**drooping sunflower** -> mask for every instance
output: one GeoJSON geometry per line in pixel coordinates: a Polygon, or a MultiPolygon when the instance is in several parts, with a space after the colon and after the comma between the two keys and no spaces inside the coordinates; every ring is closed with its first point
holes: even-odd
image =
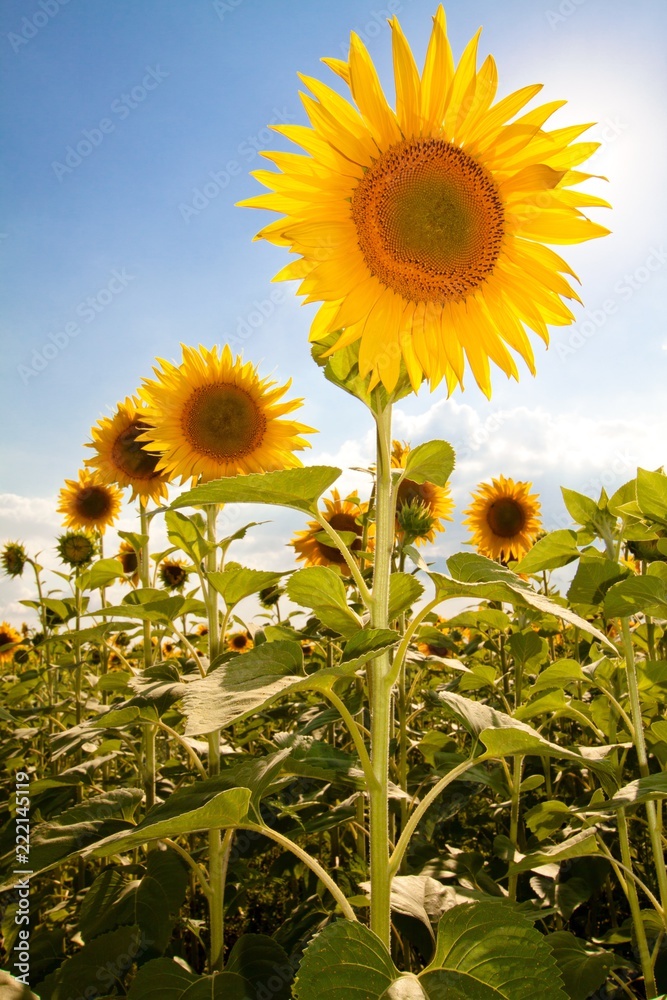
{"type": "Polygon", "coordinates": [[[261,379],[252,364],[237,356],[235,361],[227,345],[219,355],[217,347],[208,350],[200,346],[198,350],[183,345],[183,362],[179,366],[160,359],[161,369],[155,368],[157,380],[146,380],[139,393],[147,404],[146,417],[151,426],[140,436],[160,457],[158,468],[170,477],[181,476],[181,483],[191,477],[193,483],[239,474],[272,471],[303,464],[293,453],[311,445],[300,435],[313,432],[311,428],[294,421],[279,419],[301,406],[301,399],[280,402],[291,383],[280,386],[268,379],[261,379]]]}
{"type": "Polygon", "coordinates": [[[534,544],[541,529],[540,506],[537,494],[531,494],[532,484],[528,482],[516,482],[501,475],[489,484],[480,484],[474,494],[471,506],[464,512],[467,516],[463,522],[472,530],[472,543],[482,555],[505,563],[511,560],[520,560],[534,544]]]}
{"type": "Polygon", "coordinates": [[[124,402],[118,404],[115,414],[110,418],[103,418],[93,427],[91,433],[93,441],[86,446],[95,449],[95,456],[85,461],[86,466],[94,469],[100,482],[132,488],[132,501],[138,496],[143,505],[150,498],[157,503],[161,497],[166,497],[169,478],[157,469],[159,456],[150,452],[147,445],[141,441],[140,436],[151,427],[145,418],[144,408],[136,397],[127,397],[124,402]]]}
{"type": "Polygon", "coordinates": [[[572,189],[591,176],[576,169],[600,144],[574,141],[590,126],[584,124],[545,131],[545,122],[565,101],[550,102],[516,117],[542,86],[527,86],[495,103],[498,71],[491,55],[477,71],[478,31],[454,66],[443,7],[438,7],[421,76],[396,16],[391,21],[397,108],[388,105],[369,54],[357,35],[352,33],[348,61],[323,60],[349,87],[356,107],[317,79],[300,76],[310,93],[301,96],[312,128],[298,125],[275,126],[275,130],[303,148],[307,154],[264,152],[282,172],[254,171],[255,178],[272,192],[239,203],[282,213],[284,217],[268,225],[257,235],[300,255],[277,275],[277,280],[301,279],[299,291],[310,302],[323,302],[311,328],[311,340],[318,341],[337,330],[341,334],[329,353],[359,341],[359,374],[391,390],[397,385],[403,361],[415,392],[425,376],[434,388],[444,377],[450,392],[463,381],[466,357],[476,381],[487,396],[491,393],[489,358],[509,376],[519,378],[515,360],[507,348],[517,351],[534,373],[533,353],[525,326],[548,342],[548,325],[567,325],[575,318],[562,299],[579,299],[564,275],[576,276],[566,262],[545,244],[578,243],[609,232],[586,217],[582,208],[609,205],[601,199],[572,189]]]}
{"type": "Polygon", "coordinates": [[[22,642],[22,635],[7,622],[2,622],[0,625],[0,662],[5,662],[13,659],[15,653],[17,648],[15,644],[22,642]]]}
{"type": "MultiPolygon", "coordinates": [[[[420,484],[405,478],[399,485],[397,495],[397,530],[403,537],[408,536],[419,545],[435,541],[435,534],[444,530],[443,520],[451,521],[454,504],[448,482],[444,487],[428,482],[420,484]]],[[[392,441],[391,467],[404,468],[410,449],[406,442],[392,441]]]]}
{"type": "Polygon", "coordinates": [[[23,545],[18,542],[7,542],[4,546],[2,551],[1,560],[4,573],[12,577],[21,576],[28,558],[27,553],[23,545]]]}
{"type": "Polygon", "coordinates": [[[229,650],[241,653],[249,652],[253,648],[254,643],[252,638],[248,632],[238,632],[227,636],[226,643],[229,650]]]}
{"type": "Polygon", "coordinates": [[[86,532],[74,531],[69,531],[58,537],[56,549],[63,562],[73,567],[79,567],[87,565],[95,556],[97,549],[94,539],[86,532]]]}
{"type": "Polygon", "coordinates": [[[65,485],[60,492],[57,511],[64,515],[63,521],[66,526],[74,529],[97,530],[102,533],[115,521],[121,509],[122,493],[114,486],[103,483],[96,475],[85,470],[80,470],[78,480],[66,480],[65,485]]]}
{"type": "MultiPolygon", "coordinates": [[[[289,544],[294,548],[297,561],[303,561],[308,566],[338,566],[344,575],[349,575],[349,569],[340,550],[322,540],[323,529],[317,521],[309,521],[307,529],[297,532],[289,544]]],[[[333,489],[330,498],[324,498],[325,510],[323,514],[324,518],[336,531],[356,536],[347,547],[354,553],[361,551],[362,546],[363,526],[360,519],[367,509],[367,505],[359,503],[357,498],[350,496],[342,501],[337,490],[333,489]]],[[[369,548],[372,544],[372,536],[368,540],[369,548]]]]}

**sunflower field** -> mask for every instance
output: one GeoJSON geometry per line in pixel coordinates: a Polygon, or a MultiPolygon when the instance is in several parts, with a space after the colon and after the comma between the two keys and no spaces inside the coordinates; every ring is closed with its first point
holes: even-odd
{"type": "Polygon", "coordinates": [[[91,432],[81,470],[60,489],[57,583],[22,539],[6,539],[0,554],[5,576],[33,587],[23,628],[0,624],[0,714],[2,765],[2,1000],[586,1000],[667,997],[667,877],[663,807],[667,794],[667,474],[642,467],[611,495],[561,490],[568,526],[545,531],[534,484],[500,475],[479,484],[462,516],[454,512],[455,449],[443,439],[413,445],[394,437],[391,408],[423,386],[458,392],[468,376],[490,397],[492,365],[518,379],[517,356],[535,373],[531,334],[548,342],[549,328],[571,324],[575,273],[552,247],[603,237],[609,231],[587,214],[609,204],[579,187],[593,176],[581,170],[597,144],[579,140],[587,125],[548,126],[561,101],[534,106],[538,85],[496,100],[497,69],[490,56],[477,68],[477,34],[455,64],[442,7],[437,8],[421,72],[396,17],[390,20],[396,100],[390,105],[363,41],[353,33],[348,58],[323,60],[351,96],[302,75],[309,125],[276,125],[302,152],[266,152],[272,168],[253,172],[267,190],[240,205],[278,213],[257,236],[291,252],[278,280],[298,280],[298,294],[318,306],[310,333],[314,385],[325,378],[376,433],[375,460],[360,471],[367,489],[349,494],[338,483],[344,469],[304,461],[314,429],[298,420],[302,400],[227,345],[183,346],[181,361],[162,360],[91,432]],[[289,542],[291,568],[281,572],[245,566],[248,540],[275,507],[295,510],[303,523],[289,542]],[[466,527],[470,544],[435,572],[430,548],[456,517],[466,527]],[[136,523],[110,548],[107,535],[130,503],[136,523]]]}

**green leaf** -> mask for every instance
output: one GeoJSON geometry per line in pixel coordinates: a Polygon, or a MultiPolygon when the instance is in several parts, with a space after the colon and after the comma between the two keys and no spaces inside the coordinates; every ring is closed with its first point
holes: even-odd
{"type": "Polygon", "coordinates": [[[566,508],[575,522],[583,526],[595,523],[599,515],[599,508],[597,503],[590,498],[582,494],[561,486],[561,490],[566,508]]]}
{"type": "Polygon", "coordinates": [[[572,813],[567,804],[559,800],[544,800],[524,813],[524,819],[528,827],[540,841],[550,836],[561,828],[565,822],[569,822],[572,818],[572,813]]]}
{"type": "Polygon", "coordinates": [[[189,811],[182,798],[178,801],[184,810],[173,815],[175,793],[170,796],[171,814],[165,815],[168,811],[162,806],[153,810],[131,831],[124,831],[106,838],[92,848],[87,849],[84,854],[102,858],[125,851],[161,837],[172,837],[213,828],[225,828],[237,826],[246,820],[251,794],[249,788],[233,788],[218,793],[203,805],[189,811]]]}
{"type": "Polygon", "coordinates": [[[303,675],[303,658],[300,644],[290,640],[278,640],[257,645],[247,653],[224,662],[205,677],[189,684],[183,698],[184,711],[187,717],[186,735],[197,735],[227,726],[263,709],[287,692],[294,693],[308,690],[325,691],[341,677],[354,674],[354,664],[320,670],[307,676],[303,675]]]}
{"type": "Polygon", "coordinates": [[[622,787],[611,799],[578,809],[577,812],[598,812],[608,810],[634,807],[650,800],[667,798],[667,772],[659,772],[635,780],[622,787]]]}
{"type": "Polygon", "coordinates": [[[552,864],[556,864],[575,858],[598,856],[602,854],[596,838],[596,832],[594,828],[588,828],[577,833],[558,844],[543,848],[537,852],[522,856],[518,862],[510,865],[509,871],[511,875],[552,864]]]}
{"type": "MultiPolygon", "coordinates": [[[[161,596],[160,600],[152,600],[139,604],[124,603],[120,605],[104,608],[104,615],[111,617],[117,617],[169,625],[177,616],[194,612],[200,614],[205,612],[204,604],[200,601],[178,595],[167,597],[161,596]]],[[[97,610],[87,614],[99,616],[101,612],[97,610]]]]}
{"type": "Polygon", "coordinates": [[[242,567],[228,569],[223,572],[207,572],[207,579],[222,598],[229,610],[243,599],[262,590],[267,587],[277,584],[282,574],[274,572],[256,570],[242,567]]]}
{"type": "Polygon", "coordinates": [[[188,517],[174,510],[168,510],[165,514],[165,521],[168,537],[172,545],[189,555],[195,564],[200,564],[208,553],[210,547],[197,523],[196,517],[188,517]]]}
{"type": "Polygon", "coordinates": [[[454,597],[462,597],[505,602],[521,606],[528,606],[562,619],[594,637],[605,646],[615,649],[604,634],[578,615],[534,590],[530,585],[508,569],[482,556],[471,553],[460,553],[448,559],[447,564],[453,579],[449,579],[439,574],[431,574],[438,595],[442,600],[454,597]]]}
{"type": "Polygon", "coordinates": [[[530,691],[530,696],[541,691],[564,688],[573,683],[590,683],[590,679],[586,677],[580,665],[577,661],[569,659],[563,659],[551,664],[541,671],[530,691]]]}
{"type": "Polygon", "coordinates": [[[512,655],[517,662],[524,666],[533,658],[542,657],[546,659],[548,655],[548,651],[544,642],[536,632],[531,629],[520,632],[515,632],[509,637],[508,644],[511,651],[512,655]]]}
{"type": "Polygon", "coordinates": [[[516,568],[516,573],[534,574],[540,572],[565,566],[580,556],[576,532],[569,530],[556,530],[539,539],[528,553],[519,563],[516,568]]]}
{"type": "Polygon", "coordinates": [[[435,440],[419,445],[410,451],[407,458],[405,470],[405,478],[418,484],[429,482],[441,487],[445,486],[455,466],[455,455],[454,450],[450,444],[441,440],[435,440]]]}
{"type": "Polygon", "coordinates": [[[342,653],[341,662],[351,669],[357,669],[367,662],[375,658],[381,652],[397,645],[401,638],[399,633],[391,629],[376,629],[366,628],[360,630],[346,643],[342,653]]]}
{"type": "Polygon", "coordinates": [[[573,604],[583,605],[587,608],[596,609],[603,601],[606,593],[612,585],[628,575],[628,570],[613,560],[608,559],[600,553],[589,552],[581,556],[580,562],[567,594],[568,600],[573,604]]]}
{"type": "Polygon", "coordinates": [[[391,574],[390,583],[389,608],[388,614],[390,621],[395,619],[404,611],[413,605],[423,592],[423,586],[415,577],[409,574],[396,572],[391,574]]]}
{"type": "Polygon", "coordinates": [[[118,559],[112,558],[99,560],[88,569],[82,572],[76,582],[77,587],[82,591],[99,589],[107,586],[119,578],[124,576],[122,565],[118,559]]]}
{"type": "Polygon", "coordinates": [[[354,997],[360,1000],[379,1000],[399,975],[391,959],[379,938],[370,930],[358,922],[338,920],[329,925],[313,939],[306,950],[300,966],[294,989],[295,1000],[349,1000],[354,997]]]}
{"type": "Polygon", "coordinates": [[[340,576],[328,567],[316,566],[299,570],[292,575],[287,587],[288,597],[295,603],[313,610],[323,625],[342,635],[350,637],[360,629],[360,620],[348,606],[345,588],[340,576]]]}
{"type": "Polygon", "coordinates": [[[225,965],[225,972],[236,974],[250,983],[259,994],[261,987],[266,993],[268,981],[272,984],[270,1000],[290,1000],[293,975],[293,968],[286,952],[273,938],[259,934],[243,934],[236,942],[225,965]],[[274,990],[273,984],[282,983],[274,990]]]}
{"type": "Polygon", "coordinates": [[[312,466],[265,473],[230,477],[198,486],[178,497],[171,506],[177,508],[215,503],[263,503],[289,507],[308,513],[316,512],[318,498],[341,476],[341,470],[333,467],[312,466]]]}
{"type": "Polygon", "coordinates": [[[53,975],[49,977],[50,982],[47,991],[41,986],[39,995],[44,1000],[67,1000],[71,997],[85,996],[91,985],[98,997],[103,992],[111,994],[123,990],[123,982],[134,962],[144,954],[151,943],[139,927],[124,926],[95,939],[78,952],[64,961],[53,975]]]}
{"type": "Polygon", "coordinates": [[[606,617],[627,617],[638,612],[648,612],[664,617],[667,613],[667,583],[659,577],[654,575],[644,575],[642,576],[632,576],[617,583],[609,589],[604,600],[604,612],[606,617]]]}
{"type": "Polygon", "coordinates": [[[127,1000],[255,1000],[255,995],[247,981],[233,972],[226,971],[209,976],[198,976],[188,971],[172,959],[160,958],[147,963],[140,968],[127,995],[127,1000]]]}
{"type": "Polygon", "coordinates": [[[592,948],[583,941],[566,931],[557,931],[546,936],[546,941],[551,949],[565,984],[565,988],[571,1000],[586,1000],[607,981],[610,970],[622,966],[629,966],[628,962],[611,952],[607,952],[592,948]]]}
{"type": "Polygon", "coordinates": [[[638,468],[636,484],[637,494],[637,502],[643,514],[652,521],[667,526],[667,476],[661,472],[653,472],[638,468]]]}
{"type": "Polygon", "coordinates": [[[434,959],[420,979],[428,997],[434,999],[457,997],[484,1000],[493,998],[511,1000],[567,1000],[557,966],[543,935],[534,929],[531,920],[504,902],[479,902],[457,906],[447,911],[440,920],[434,959]],[[460,992],[443,992],[443,986],[450,986],[460,992]],[[446,970],[450,975],[444,978],[437,970],[446,970]]]}

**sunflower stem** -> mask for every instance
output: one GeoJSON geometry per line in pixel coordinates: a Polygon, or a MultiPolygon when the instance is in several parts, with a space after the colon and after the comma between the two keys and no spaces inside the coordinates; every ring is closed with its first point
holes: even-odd
{"type": "MultiPolygon", "coordinates": [[[[220,829],[212,828],[208,830],[210,896],[209,898],[210,942],[209,965],[211,973],[222,971],[224,964],[224,900],[227,862],[225,857],[231,841],[223,843],[223,837],[220,829]]],[[[206,599],[209,634],[209,667],[220,654],[220,637],[218,605],[218,594],[214,587],[209,585],[206,589],[206,599]]],[[[206,558],[206,572],[215,572],[217,565],[217,519],[219,506],[215,504],[206,506],[208,552],[206,558]]],[[[220,774],[220,730],[217,729],[207,735],[208,745],[208,772],[211,777],[220,774]]]]}
{"type": "MultiPolygon", "coordinates": [[[[145,804],[147,813],[155,805],[156,797],[156,747],[155,743],[157,727],[152,724],[146,724],[143,730],[143,748],[145,804]]],[[[148,538],[149,530],[148,518],[145,504],[139,501],[140,533],[146,539],[143,543],[139,553],[139,574],[142,588],[150,587],[149,544],[148,538]]],[[[148,669],[152,662],[152,637],[150,621],[146,620],[143,623],[143,657],[144,669],[148,669]]]]}
{"type": "MultiPolygon", "coordinates": [[[[371,760],[375,783],[368,789],[370,805],[370,838],[371,928],[389,950],[391,941],[389,854],[389,761],[392,690],[391,664],[387,653],[383,653],[369,663],[369,683],[371,702],[371,760]]],[[[389,593],[394,533],[394,498],[392,494],[391,463],[391,404],[383,407],[376,396],[373,410],[377,431],[376,540],[371,612],[371,627],[376,628],[387,628],[389,623],[389,593]]]]}

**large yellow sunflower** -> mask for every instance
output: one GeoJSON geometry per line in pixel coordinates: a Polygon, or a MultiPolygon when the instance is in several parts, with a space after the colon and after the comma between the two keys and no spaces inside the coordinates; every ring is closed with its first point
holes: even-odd
{"type": "Polygon", "coordinates": [[[218,349],[193,348],[183,345],[183,362],[178,366],[160,359],[161,369],[155,368],[157,380],[145,380],[139,394],[147,404],[146,417],[150,425],[140,439],[149,442],[150,449],[160,453],[158,469],[167,475],[206,482],[218,478],[240,474],[272,471],[303,464],[292,452],[311,446],[300,434],[313,432],[312,428],[290,420],[278,419],[301,406],[301,399],[280,402],[291,383],[280,386],[267,379],[261,379],[251,362],[244,363],[239,355],[235,361],[227,345],[219,355],[218,349]]]}
{"type": "MultiPolygon", "coordinates": [[[[295,550],[297,561],[303,561],[308,566],[337,566],[344,575],[350,575],[350,571],[339,549],[321,540],[323,529],[317,521],[310,521],[306,530],[296,532],[290,543],[295,550]]],[[[337,531],[357,536],[350,544],[348,540],[348,548],[354,553],[360,552],[362,547],[363,526],[359,520],[366,511],[366,505],[359,504],[356,498],[349,497],[342,500],[337,490],[333,489],[330,498],[324,498],[325,509],[323,513],[324,519],[337,531]]]]}
{"type": "Polygon", "coordinates": [[[149,497],[158,503],[161,497],[166,497],[168,478],[157,469],[159,456],[151,453],[139,438],[150,426],[145,419],[144,409],[136,398],[129,397],[119,404],[113,417],[100,420],[91,430],[93,441],[87,445],[95,450],[95,457],[85,461],[85,466],[95,469],[100,482],[132,488],[132,501],[138,496],[144,505],[149,497]]]}
{"type": "Polygon", "coordinates": [[[510,560],[520,560],[534,544],[541,529],[539,496],[530,493],[533,484],[526,482],[515,482],[511,479],[500,476],[489,484],[481,484],[473,495],[473,503],[464,513],[468,516],[464,522],[472,531],[472,542],[481,554],[506,563],[510,560]]]}
{"type": "MultiPolygon", "coordinates": [[[[399,485],[397,495],[397,523],[399,532],[403,532],[409,521],[413,519],[410,515],[421,510],[427,515],[427,531],[414,537],[416,544],[421,545],[435,540],[436,533],[445,530],[441,520],[452,520],[454,505],[448,482],[443,488],[429,482],[419,484],[409,479],[404,479],[399,485]]],[[[410,449],[406,442],[392,441],[391,465],[395,468],[404,468],[410,449]]],[[[413,520],[418,524],[418,517],[413,520]]]]}
{"type": "Polygon", "coordinates": [[[60,492],[57,511],[64,515],[63,522],[67,527],[88,530],[97,529],[101,534],[116,520],[121,508],[122,494],[115,486],[102,483],[97,476],[85,470],[80,470],[78,480],[66,480],[65,485],[60,492]]]}
{"type": "Polygon", "coordinates": [[[519,378],[515,360],[507,348],[515,349],[534,373],[533,351],[524,326],[548,341],[547,324],[567,325],[575,318],[562,300],[579,298],[563,275],[577,276],[547,244],[577,243],[609,232],[587,218],[580,208],[609,205],[601,199],[571,189],[591,176],[576,169],[600,144],[574,141],[590,126],[580,125],[545,131],[544,123],[565,101],[550,102],[516,118],[542,85],[528,86],[495,103],[498,73],[492,56],[477,70],[478,31],[454,68],[443,6],[438,7],[421,77],[397,19],[391,19],[397,109],[389,107],[368,52],[358,37],[352,33],[348,61],[322,60],[348,85],[357,108],[319,80],[300,76],[311,94],[301,96],[312,128],[296,125],[275,126],[276,130],[306,150],[307,156],[280,152],[263,153],[281,172],[258,170],[253,175],[272,192],[240,203],[284,214],[257,234],[300,255],[279,273],[276,280],[301,279],[299,291],[310,302],[323,302],[311,328],[311,340],[318,341],[335,331],[342,331],[330,352],[359,341],[359,372],[392,391],[397,382],[403,361],[415,392],[425,376],[434,388],[444,376],[450,392],[463,381],[465,355],[479,387],[491,395],[489,358],[510,376],[519,378]]]}

